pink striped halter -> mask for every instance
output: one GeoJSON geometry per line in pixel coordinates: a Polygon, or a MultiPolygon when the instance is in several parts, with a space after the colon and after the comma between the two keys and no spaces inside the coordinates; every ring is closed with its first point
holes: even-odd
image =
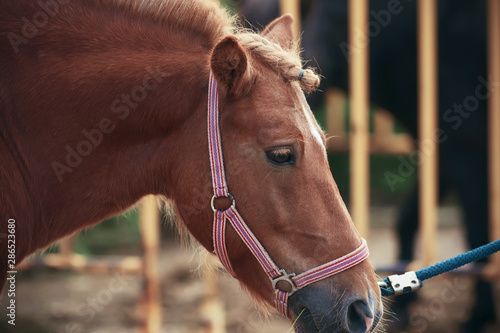
{"type": "Polygon", "coordinates": [[[288,297],[298,290],[310,284],[353,267],[367,258],[369,254],[366,241],[362,238],[362,244],[354,251],[340,258],[336,259],[297,275],[293,273],[289,273],[284,269],[278,267],[252,232],[236,209],[234,197],[229,193],[225,175],[222,152],[219,122],[219,113],[217,84],[212,72],[210,76],[208,95],[208,135],[211,171],[214,194],[211,201],[211,206],[214,213],[213,238],[215,252],[226,269],[234,278],[236,275],[229,260],[225,242],[225,236],[226,220],[229,220],[234,229],[259,262],[271,281],[272,286],[275,291],[275,307],[283,316],[288,317],[287,303],[288,297]],[[230,207],[223,211],[215,209],[214,200],[223,197],[229,198],[232,203],[230,207]],[[290,286],[288,291],[280,290],[277,285],[279,281],[286,281],[290,286]]]}

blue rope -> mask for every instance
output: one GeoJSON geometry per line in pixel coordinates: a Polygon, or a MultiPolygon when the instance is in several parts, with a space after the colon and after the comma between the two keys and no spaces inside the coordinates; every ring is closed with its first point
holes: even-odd
{"type": "MultiPolygon", "coordinates": [[[[500,251],[500,239],[465,253],[420,270],[416,272],[416,275],[420,281],[421,286],[423,281],[436,276],[450,271],[472,262],[480,260],[487,257],[496,252],[500,251]]],[[[381,283],[385,283],[387,287],[381,287],[382,296],[391,296],[394,294],[394,290],[388,278],[381,280],[381,283]]],[[[405,294],[412,291],[408,289],[403,292],[405,294]]]]}

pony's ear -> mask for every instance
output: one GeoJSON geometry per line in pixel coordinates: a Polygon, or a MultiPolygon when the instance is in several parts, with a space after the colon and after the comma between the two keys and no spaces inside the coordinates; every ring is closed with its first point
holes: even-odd
{"type": "Polygon", "coordinates": [[[228,36],[221,40],[215,47],[211,56],[211,69],[218,83],[220,91],[230,97],[234,97],[243,95],[249,92],[252,83],[251,76],[251,70],[249,64],[247,55],[245,51],[239,44],[235,36],[228,36]]]}
{"type": "Polygon", "coordinates": [[[289,51],[293,50],[294,46],[293,25],[293,16],[290,14],[286,14],[274,20],[266,26],[261,35],[274,42],[278,44],[285,50],[289,51]]]}

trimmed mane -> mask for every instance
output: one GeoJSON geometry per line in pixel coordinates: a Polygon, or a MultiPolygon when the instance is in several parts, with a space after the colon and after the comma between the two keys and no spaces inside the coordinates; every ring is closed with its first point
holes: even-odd
{"type": "MultiPolygon", "coordinates": [[[[285,50],[279,45],[270,41],[263,36],[253,33],[240,33],[236,35],[241,45],[251,52],[252,55],[275,69],[278,74],[287,82],[289,82],[297,80],[302,70],[302,61],[298,52],[294,51],[290,52],[285,50]]],[[[307,92],[310,92],[317,88],[320,82],[320,79],[313,69],[307,67],[304,71],[300,84],[303,90],[307,92]]],[[[293,50],[297,50],[296,46],[293,50]]]]}
{"type": "Polygon", "coordinates": [[[228,13],[225,9],[214,1],[200,0],[103,0],[99,0],[104,3],[108,3],[112,5],[117,4],[126,8],[130,11],[131,15],[137,16],[138,13],[144,20],[149,21],[157,22],[161,24],[181,30],[193,31],[202,35],[211,46],[215,46],[215,43],[224,36],[234,33],[237,30],[235,18],[228,13]]]}
{"type": "MultiPolygon", "coordinates": [[[[292,52],[286,51],[277,44],[253,32],[244,29],[237,25],[236,20],[223,8],[213,1],[193,0],[189,1],[183,0],[101,0],[106,1],[117,2],[144,16],[145,19],[152,20],[175,25],[180,28],[198,32],[207,37],[213,47],[216,42],[228,35],[235,35],[242,46],[250,52],[253,56],[267,64],[283,77],[286,82],[296,81],[302,69],[302,62],[296,46],[292,52]]],[[[302,89],[307,92],[314,90],[320,83],[319,76],[311,69],[306,69],[300,82],[302,89]]]]}
{"type": "MultiPolygon", "coordinates": [[[[237,37],[240,43],[252,56],[271,67],[287,82],[297,80],[302,69],[302,62],[297,47],[292,51],[286,51],[277,44],[255,33],[244,29],[237,24],[236,16],[232,15],[217,2],[205,0],[83,0],[60,5],[60,11],[66,14],[50,17],[49,24],[40,29],[39,38],[47,30],[52,48],[51,52],[63,49],[67,52],[78,49],[80,53],[85,50],[97,49],[101,52],[121,48],[125,45],[141,49],[145,47],[155,51],[163,52],[165,36],[173,39],[170,48],[174,45],[180,49],[193,42],[207,50],[213,49],[217,43],[225,37],[231,35],[237,37]],[[101,14],[115,21],[101,21],[97,15],[101,14]],[[81,29],[95,32],[94,34],[82,35],[81,29]],[[132,29],[137,32],[129,35],[127,29],[132,29]],[[72,21],[64,17],[73,16],[72,21]],[[80,45],[87,45],[84,49],[80,45]],[[149,28],[154,26],[158,29],[149,28]]],[[[20,35],[23,22],[19,18],[19,13],[24,13],[28,18],[40,10],[40,5],[33,1],[16,1],[3,4],[0,13],[0,18],[6,26],[0,27],[3,31],[12,31],[20,35]]],[[[303,90],[309,93],[319,85],[319,78],[312,69],[306,69],[300,82],[303,90]]],[[[0,44],[0,50],[12,50],[12,47],[5,38],[0,44]]],[[[29,40],[31,45],[36,45],[41,39],[29,40]]],[[[23,48],[22,42],[18,47],[23,48]]]]}

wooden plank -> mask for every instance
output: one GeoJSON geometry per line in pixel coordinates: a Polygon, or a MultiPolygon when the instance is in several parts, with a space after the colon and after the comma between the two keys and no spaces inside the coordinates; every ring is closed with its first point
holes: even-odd
{"type": "Polygon", "coordinates": [[[215,256],[207,255],[206,262],[202,267],[202,273],[204,284],[204,290],[205,294],[201,311],[202,313],[203,319],[207,321],[206,333],[226,333],[226,316],[223,303],[222,302],[218,284],[217,269],[220,265],[215,256]]]}
{"type": "Polygon", "coordinates": [[[280,9],[281,15],[286,14],[288,13],[293,15],[294,20],[293,25],[293,32],[295,40],[299,40],[301,33],[300,27],[301,27],[300,3],[300,1],[298,0],[280,0],[280,9]]]}
{"type": "MultiPolygon", "coordinates": [[[[350,0],[348,4],[349,28],[349,46],[355,52],[350,52],[349,77],[349,92],[351,100],[350,117],[350,166],[351,174],[350,178],[351,196],[351,212],[355,226],[364,238],[368,238],[369,218],[369,130],[368,116],[369,108],[369,85],[368,81],[369,69],[368,54],[369,56],[369,42],[362,43],[358,34],[361,31],[366,31],[368,20],[368,12],[369,8],[367,0],[350,0]]],[[[367,39],[368,35],[363,37],[367,39]]]]}
{"type": "Polygon", "coordinates": [[[386,136],[393,135],[395,121],[393,116],[386,110],[382,109],[377,109],[374,113],[374,135],[377,136],[381,135],[386,136]]]}
{"type": "Polygon", "coordinates": [[[77,254],[73,254],[69,257],[58,254],[47,254],[41,257],[34,257],[29,260],[23,261],[23,267],[29,268],[36,267],[42,267],[44,266],[59,269],[70,269],[81,272],[104,273],[108,273],[117,270],[124,273],[139,273],[142,269],[142,258],[135,256],[112,256],[108,255],[104,256],[97,256],[87,257],[77,254]]]}
{"type": "Polygon", "coordinates": [[[74,236],[72,235],[62,239],[59,244],[59,252],[62,259],[67,262],[67,265],[71,264],[69,263],[73,254],[73,248],[74,236]]]}
{"type": "Polygon", "coordinates": [[[326,91],[326,110],[327,126],[326,131],[329,137],[333,137],[332,140],[334,140],[339,137],[341,138],[345,138],[346,134],[344,126],[345,122],[345,117],[344,112],[346,97],[344,92],[339,89],[331,88],[326,91]]]}
{"type": "Polygon", "coordinates": [[[436,257],[436,245],[438,209],[438,199],[437,190],[438,182],[437,175],[438,149],[436,137],[436,130],[438,126],[437,97],[437,6],[436,0],[420,0],[417,4],[418,11],[417,15],[418,33],[418,110],[420,155],[419,180],[419,212],[420,224],[423,246],[423,264],[428,265],[433,264],[436,257]]]}
{"type": "Polygon", "coordinates": [[[144,264],[143,268],[144,284],[144,291],[141,303],[144,316],[144,325],[142,329],[142,333],[159,333],[161,329],[161,303],[160,298],[161,292],[159,278],[158,260],[160,232],[159,227],[159,212],[156,197],[152,195],[143,197],[140,208],[140,226],[142,242],[144,250],[144,264]]]}
{"type": "MultiPolygon", "coordinates": [[[[490,92],[491,94],[488,103],[488,139],[489,145],[488,149],[489,157],[489,207],[490,229],[490,237],[492,241],[500,238],[500,89],[495,86],[500,80],[500,1],[496,0],[488,0],[488,72],[490,92]]],[[[492,256],[491,261],[496,264],[500,264],[500,254],[498,253],[492,256]]]]}

